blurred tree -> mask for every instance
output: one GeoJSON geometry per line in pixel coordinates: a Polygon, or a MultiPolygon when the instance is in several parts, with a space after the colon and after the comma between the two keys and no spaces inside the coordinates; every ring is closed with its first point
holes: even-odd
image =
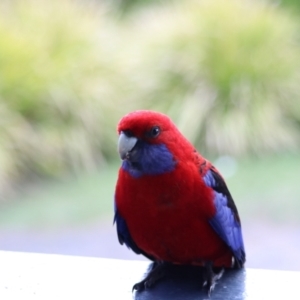
{"type": "Polygon", "coordinates": [[[114,141],[115,125],[120,115],[117,103],[122,92],[121,84],[124,80],[116,56],[118,52],[118,43],[114,25],[107,17],[102,7],[89,5],[86,1],[83,6],[73,1],[38,1],[30,0],[25,2],[18,1],[3,1],[0,5],[0,155],[1,168],[0,173],[1,191],[14,180],[28,178],[28,175],[62,175],[70,171],[77,172],[94,169],[104,162],[104,157],[110,157],[115,149],[114,141]],[[115,86],[120,86],[117,93],[115,86]]]}
{"type": "Polygon", "coordinates": [[[142,88],[138,97],[148,102],[148,106],[165,111],[173,117],[185,133],[201,150],[210,154],[222,154],[243,155],[251,153],[265,153],[296,149],[299,145],[299,126],[294,122],[296,113],[295,107],[299,107],[299,55],[298,26],[290,15],[271,5],[254,1],[216,0],[212,1],[188,1],[167,6],[143,15],[143,26],[139,26],[139,36],[135,39],[144,42],[143,56],[139,62],[144,72],[144,76],[140,76],[137,85],[142,88]],[[294,120],[290,117],[294,113],[294,120]]]}
{"type": "Polygon", "coordinates": [[[300,136],[300,119],[299,52],[298,23],[292,15],[276,6],[258,1],[235,0],[187,1],[168,1],[133,11],[129,18],[118,19],[106,6],[87,1],[57,0],[50,1],[42,0],[15,0],[0,2],[0,192],[16,180],[27,178],[31,175],[61,176],[71,172],[77,173],[93,170],[110,158],[116,158],[116,123],[122,115],[134,109],[149,108],[159,110],[169,114],[189,138],[202,151],[212,155],[225,154],[241,155],[298,149],[300,136]]]}
{"type": "Polygon", "coordinates": [[[288,8],[292,13],[299,14],[300,12],[300,1],[298,0],[280,0],[278,1],[279,0],[275,1],[275,3],[279,3],[282,7],[288,8]]]}
{"type": "Polygon", "coordinates": [[[160,4],[168,2],[172,2],[172,0],[115,0],[113,4],[118,11],[125,15],[126,15],[135,11],[138,10],[144,9],[151,6],[160,4]]]}

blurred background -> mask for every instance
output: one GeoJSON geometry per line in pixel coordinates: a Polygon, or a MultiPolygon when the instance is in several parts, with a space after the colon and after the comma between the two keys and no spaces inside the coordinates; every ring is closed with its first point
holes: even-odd
{"type": "Polygon", "coordinates": [[[136,109],[154,109],[168,114],[192,143],[222,171],[237,205],[243,222],[248,267],[290,270],[300,270],[300,80],[300,0],[253,1],[237,0],[184,1],[134,0],[91,1],[53,0],[2,0],[0,4],[0,250],[24,251],[131,259],[143,259],[119,244],[112,222],[114,188],[120,163],[116,149],[117,138],[116,127],[118,120],[125,114],[136,109]]]}

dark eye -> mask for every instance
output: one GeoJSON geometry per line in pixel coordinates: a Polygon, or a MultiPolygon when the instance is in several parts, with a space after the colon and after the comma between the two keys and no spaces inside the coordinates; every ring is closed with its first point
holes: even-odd
{"type": "Polygon", "coordinates": [[[155,138],[159,135],[161,131],[159,127],[157,126],[153,126],[155,127],[152,127],[149,133],[149,134],[151,138],[155,138]]]}

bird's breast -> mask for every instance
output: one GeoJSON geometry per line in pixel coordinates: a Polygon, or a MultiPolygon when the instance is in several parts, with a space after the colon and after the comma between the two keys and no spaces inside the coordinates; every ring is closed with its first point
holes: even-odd
{"type": "Polygon", "coordinates": [[[133,178],[125,172],[120,172],[116,192],[116,199],[118,210],[125,220],[131,235],[136,244],[144,251],[157,259],[169,261],[177,263],[191,263],[198,260],[201,263],[203,259],[208,259],[214,256],[219,256],[218,252],[224,251],[224,244],[211,227],[208,221],[215,213],[211,189],[206,186],[199,174],[182,174],[174,172],[157,176],[145,176],[138,178],[133,178]]]}

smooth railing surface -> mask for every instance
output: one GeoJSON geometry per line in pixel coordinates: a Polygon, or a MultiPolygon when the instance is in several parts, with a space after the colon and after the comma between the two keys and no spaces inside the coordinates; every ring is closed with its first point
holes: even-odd
{"type": "MultiPolygon", "coordinates": [[[[141,279],[148,267],[149,263],[141,261],[131,261],[58,255],[0,251],[0,299],[6,300],[25,299],[58,299],[119,300],[135,299],[140,300],[194,300],[209,299],[199,283],[197,276],[174,276],[160,282],[153,288],[139,293],[131,293],[132,285],[141,279]]],[[[227,271],[216,287],[210,298],[212,300],[255,299],[278,299],[282,300],[289,299],[300,300],[300,272],[253,269],[246,269],[238,271],[227,271]]]]}

